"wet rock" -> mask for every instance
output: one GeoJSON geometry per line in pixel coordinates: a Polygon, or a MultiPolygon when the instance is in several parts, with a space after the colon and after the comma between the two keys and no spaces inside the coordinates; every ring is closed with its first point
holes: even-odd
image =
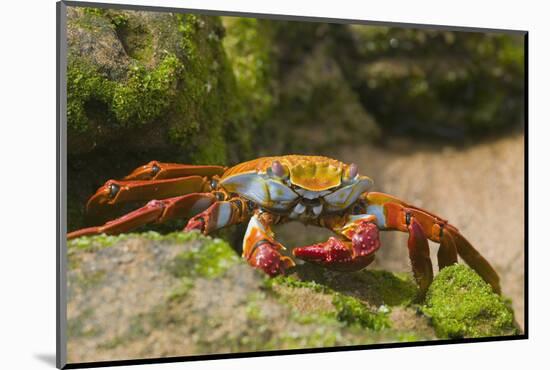
{"type": "MultiPolygon", "coordinates": [[[[68,356],[70,362],[77,362],[253,351],[334,346],[433,339],[436,335],[427,317],[419,312],[414,302],[418,291],[410,276],[367,270],[351,274],[334,273],[311,265],[300,266],[289,276],[271,279],[245,264],[226,242],[192,233],[174,233],[163,236],[153,232],[142,234],[86,237],[69,241],[68,302],[68,356]],[[130,253],[133,259],[124,259],[130,253]]],[[[431,294],[436,294],[441,284],[435,284],[431,294]]]]}

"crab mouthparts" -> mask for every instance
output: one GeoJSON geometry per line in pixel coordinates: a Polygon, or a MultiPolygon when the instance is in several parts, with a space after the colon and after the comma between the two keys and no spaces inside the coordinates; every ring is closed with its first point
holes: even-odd
{"type": "Polygon", "coordinates": [[[312,199],[300,198],[299,202],[295,206],[292,211],[291,217],[316,217],[320,215],[323,209],[323,205],[319,199],[312,199]]]}

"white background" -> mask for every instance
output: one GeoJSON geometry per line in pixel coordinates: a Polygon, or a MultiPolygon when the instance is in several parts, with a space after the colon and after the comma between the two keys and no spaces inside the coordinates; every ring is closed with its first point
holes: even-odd
{"type": "MultiPolygon", "coordinates": [[[[6,1],[2,5],[1,19],[0,120],[1,124],[0,145],[0,228],[2,235],[0,239],[0,369],[53,368],[55,355],[55,123],[55,2],[51,0],[6,1]]],[[[549,305],[548,264],[550,207],[548,193],[548,169],[550,129],[548,93],[550,62],[550,40],[548,14],[542,2],[468,1],[357,1],[339,0],[324,4],[319,1],[291,0],[274,0],[261,2],[249,0],[155,1],[127,1],[137,4],[343,18],[528,30],[530,34],[529,61],[529,159],[529,236],[529,307],[530,339],[519,341],[316,354],[135,366],[131,369],[212,369],[220,367],[229,369],[342,368],[462,369],[483,368],[516,369],[539,363],[548,365],[549,305]]],[[[507,206],[504,198],[502,208],[507,206]]]]}

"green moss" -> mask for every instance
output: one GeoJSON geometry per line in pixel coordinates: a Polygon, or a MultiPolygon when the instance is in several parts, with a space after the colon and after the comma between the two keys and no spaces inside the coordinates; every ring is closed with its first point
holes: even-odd
{"type": "Polygon", "coordinates": [[[391,325],[387,315],[383,313],[374,313],[364,304],[355,298],[341,294],[335,294],[333,298],[333,303],[337,311],[337,316],[339,320],[350,325],[356,324],[362,327],[369,328],[373,330],[380,330],[384,328],[389,328],[391,325]]]}
{"type": "Polygon", "coordinates": [[[235,79],[220,40],[224,31],[218,17],[203,17],[187,14],[176,14],[180,38],[181,57],[185,66],[182,82],[181,91],[173,108],[173,114],[183,118],[171,126],[169,130],[169,135],[172,142],[182,146],[191,154],[192,161],[197,163],[224,164],[227,160],[226,136],[228,124],[235,119],[234,111],[236,94],[235,79]]]}
{"type": "Polygon", "coordinates": [[[110,20],[110,21],[115,27],[123,25],[128,23],[128,15],[122,12],[110,9],[100,8],[84,7],[81,12],[86,15],[100,17],[105,17],[110,20]]]}
{"type": "Polygon", "coordinates": [[[413,280],[410,274],[399,274],[378,270],[364,270],[358,273],[365,286],[374,287],[375,300],[389,306],[407,306],[414,302],[418,295],[419,291],[417,284],[413,280]]]}
{"type": "Polygon", "coordinates": [[[77,60],[69,60],[67,75],[67,118],[69,128],[79,132],[83,132],[88,130],[89,119],[86,110],[86,105],[92,101],[98,101],[107,104],[112,100],[114,85],[103,76],[99,75],[95,69],[90,65],[77,60]]]}
{"type": "Polygon", "coordinates": [[[68,101],[67,112],[68,124],[71,129],[81,132],[89,130],[90,118],[87,112],[87,104],[100,104],[107,108],[104,119],[116,125],[129,126],[141,125],[149,123],[160,115],[172,102],[176,93],[177,81],[182,69],[182,63],[172,54],[167,54],[155,69],[149,70],[143,65],[136,61],[130,69],[127,80],[123,82],[116,82],[109,79],[96,68],[90,64],[78,59],[70,59],[67,77],[67,97],[68,101]]]}
{"type": "Polygon", "coordinates": [[[233,129],[229,132],[233,141],[238,143],[240,150],[244,152],[246,156],[252,155],[252,141],[254,132],[261,127],[272,111],[275,102],[274,85],[275,66],[273,62],[273,32],[271,22],[252,18],[236,17],[222,17],[222,22],[225,28],[225,36],[223,40],[223,45],[226,52],[236,80],[237,96],[235,107],[236,120],[231,125],[233,129]]]}
{"type": "Polygon", "coordinates": [[[431,317],[438,336],[446,338],[481,337],[506,335],[515,334],[513,312],[502,297],[494,293],[489,285],[482,280],[473,270],[464,265],[454,265],[441,270],[428,290],[426,301],[423,311],[431,317]]]}
{"type": "Polygon", "coordinates": [[[84,7],[83,9],[83,13],[85,14],[98,16],[102,16],[106,13],[106,9],[102,8],[84,7]]]}
{"type": "MultiPolygon", "coordinates": [[[[112,39],[113,46],[104,45],[105,51],[117,56],[120,51],[120,42],[128,58],[117,64],[105,61],[103,54],[87,54],[89,49],[74,41],[74,50],[69,52],[68,108],[69,126],[75,134],[86,132],[100,147],[104,139],[113,140],[140,126],[148,126],[143,130],[151,130],[164,146],[181,147],[186,162],[206,164],[226,164],[229,157],[232,164],[250,155],[254,124],[267,108],[268,93],[257,93],[268,79],[260,76],[263,72],[259,62],[246,66],[244,60],[230,64],[223,44],[224,30],[219,17],[187,14],[160,14],[145,17],[142,12],[110,10],[106,12],[91,10],[84,13],[78,13],[70,20],[74,28],[86,29],[91,34],[99,32],[112,39]],[[238,65],[240,71],[239,89],[234,72],[238,65]],[[251,89],[251,81],[258,85],[255,93],[251,89]],[[112,37],[113,30],[117,37],[112,37]]],[[[268,58],[264,56],[263,61],[268,65],[268,58]]]]}
{"type": "MultiPolygon", "coordinates": [[[[321,315],[326,318],[335,318],[339,321],[348,325],[357,325],[364,328],[368,328],[377,331],[391,326],[387,313],[390,311],[382,312],[374,312],[365,304],[356,298],[339,293],[325,286],[312,281],[301,281],[289,276],[281,276],[267,281],[265,287],[272,288],[276,285],[283,285],[290,288],[297,289],[301,288],[311,290],[316,293],[330,295],[332,298],[333,311],[329,311],[321,315]]],[[[299,321],[308,323],[310,314],[299,314],[299,321]]],[[[319,314],[314,312],[313,317],[318,318],[319,314]]]]}
{"type": "Polygon", "coordinates": [[[155,69],[149,71],[142,65],[136,62],[129,71],[127,83],[121,84],[117,84],[113,92],[112,105],[112,110],[118,122],[125,124],[129,124],[136,125],[148,123],[159,116],[173,100],[176,93],[177,80],[183,66],[176,56],[172,54],[167,54],[155,69]]]}
{"type": "Polygon", "coordinates": [[[114,235],[103,234],[91,236],[85,236],[69,240],[67,243],[68,250],[72,249],[91,250],[95,251],[104,248],[109,247],[120,241],[126,240],[137,237],[158,241],[167,241],[171,242],[182,243],[197,240],[208,242],[213,240],[210,238],[202,235],[196,232],[174,232],[169,234],[163,235],[157,232],[151,231],[139,233],[133,233],[114,235]]]}
{"type": "Polygon", "coordinates": [[[416,300],[418,293],[418,287],[410,274],[399,274],[383,271],[365,269],[361,271],[352,273],[348,273],[337,278],[326,278],[323,274],[324,269],[311,269],[310,273],[304,274],[304,280],[299,280],[291,276],[277,277],[265,283],[268,288],[274,284],[284,285],[289,287],[306,288],[321,293],[329,293],[335,291],[360,291],[360,295],[373,304],[378,306],[382,305],[391,306],[408,306],[416,300]]]}
{"type": "Polygon", "coordinates": [[[429,333],[422,331],[399,330],[391,328],[388,312],[374,312],[364,303],[358,299],[334,291],[326,286],[309,281],[301,281],[292,277],[278,277],[273,279],[268,279],[264,284],[265,294],[250,294],[247,304],[247,316],[250,321],[249,326],[263,329],[263,344],[256,348],[258,336],[252,336],[233,338],[234,345],[243,350],[254,350],[323,347],[327,346],[364,344],[382,342],[415,341],[431,338],[429,333]],[[286,312],[279,323],[284,325],[285,330],[273,328],[273,320],[268,312],[270,308],[278,307],[286,312]]]}
{"type": "Polygon", "coordinates": [[[182,278],[197,277],[214,278],[220,276],[229,268],[240,261],[234,250],[226,242],[219,239],[209,239],[205,242],[194,246],[189,250],[183,252],[178,255],[169,266],[169,270],[174,276],[182,278]]]}
{"type": "Polygon", "coordinates": [[[321,284],[319,284],[314,281],[302,281],[290,276],[279,275],[279,276],[270,279],[266,279],[264,286],[269,289],[276,285],[283,285],[287,287],[294,288],[306,288],[318,293],[322,293],[329,294],[333,292],[333,290],[321,284]]]}

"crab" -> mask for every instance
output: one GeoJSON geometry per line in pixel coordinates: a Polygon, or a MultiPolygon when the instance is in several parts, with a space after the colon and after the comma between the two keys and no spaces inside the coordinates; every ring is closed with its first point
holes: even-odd
{"type": "Polygon", "coordinates": [[[122,180],[109,180],[88,200],[87,207],[88,212],[101,213],[106,209],[130,202],[148,201],[144,206],[100,226],[90,227],[68,233],[68,239],[89,235],[123,233],[147,224],[183,218],[189,219],[184,231],[198,230],[205,235],[232,225],[248,222],[242,248],[242,256],[252,266],[272,276],[283,274],[296,265],[293,259],[281,253],[285,248],[276,240],[272,229],[273,225],[294,221],[331,229],[338,237],[330,237],[326,242],[293,248],[292,253],[296,258],[338,271],[358,271],[373,263],[376,251],[381,247],[379,231],[395,230],[408,233],[408,252],[414,277],[423,295],[433,280],[433,269],[430,257],[428,239],[439,244],[437,256],[439,269],[457,263],[459,256],[499,293],[500,289],[498,275],[485,258],[470,244],[457,228],[433,213],[407,203],[391,195],[369,191],[373,183],[369,177],[359,174],[358,166],[322,156],[287,155],[274,157],[264,157],[241,163],[230,168],[210,165],[188,165],[153,161],[136,169],[122,180]]]}

